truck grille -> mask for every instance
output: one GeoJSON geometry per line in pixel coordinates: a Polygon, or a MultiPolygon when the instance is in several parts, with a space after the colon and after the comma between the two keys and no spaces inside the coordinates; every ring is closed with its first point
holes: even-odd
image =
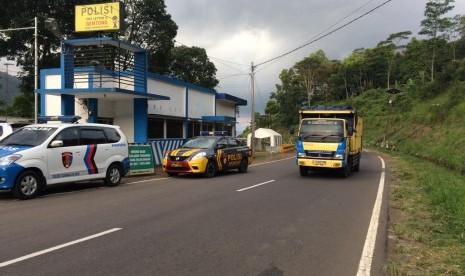
{"type": "Polygon", "coordinates": [[[333,158],[335,154],[335,152],[333,151],[312,151],[306,150],[305,152],[307,157],[316,158],[333,158]]]}

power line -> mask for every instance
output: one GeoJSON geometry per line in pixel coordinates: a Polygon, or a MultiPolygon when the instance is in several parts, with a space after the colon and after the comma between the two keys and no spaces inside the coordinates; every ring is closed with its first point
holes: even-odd
{"type": "Polygon", "coordinates": [[[248,67],[250,65],[242,64],[234,62],[221,59],[211,56],[207,56],[210,58],[214,59],[228,63],[241,66],[244,66],[248,67]]]}
{"type": "MultiPolygon", "coordinates": [[[[372,2],[377,0],[370,0],[347,15],[346,16],[322,31],[320,32],[305,43],[307,43],[314,39],[315,38],[329,30],[343,21],[358,11],[372,2]]],[[[277,60],[275,60],[266,66],[261,68],[261,69],[256,71],[256,73],[262,72],[263,71],[267,68],[273,65],[277,60]]]]}
{"type": "Polygon", "coordinates": [[[209,56],[209,58],[210,58],[217,61],[219,63],[223,64],[223,65],[233,69],[240,72],[243,72],[243,70],[239,69],[229,65],[224,62],[222,62],[222,60],[209,56]]]}
{"type": "MultiPolygon", "coordinates": [[[[224,63],[227,63],[235,65],[244,66],[248,67],[249,65],[242,64],[235,62],[229,61],[222,59],[218,58],[208,55],[206,56],[209,58],[215,60],[220,63],[224,65],[240,72],[245,72],[241,69],[239,69],[224,63]]],[[[177,43],[183,46],[188,47],[190,47],[179,41],[175,40],[175,43],[177,43]]]]}
{"type": "Polygon", "coordinates": [[[309,45],[326,37],[345,27],[362,18],[374,11],[383,6],[389,2],[393,1],[392,0],[388,0],[365,13],[359,16],[345,24],[344,24],[337,28],[308,42],[294,49],[283,54],[255,65],[255,67],[265,64],[283,57],[292,53],[309,45]]]}
{"type": "Polygon", "coordinates": [[[233,77],[240,76],[249,75],[249,73],[245,72],[240,73],[231,75],[227,75],[223,77],[219,77],[218,79],[225,79],[233,77]]]}

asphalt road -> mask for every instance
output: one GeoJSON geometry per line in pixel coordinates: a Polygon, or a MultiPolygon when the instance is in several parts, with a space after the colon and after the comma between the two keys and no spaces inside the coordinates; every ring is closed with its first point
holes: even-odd
{"type": "MultiPolygon", "coordinates": [[[[293,158],[249,167],[249,173],[228,172],[211,179],[188,176],[147,180],[135,183],[133,178],[127,178],[124,184],[114,188],[103,187],[100,183],[90,183],[54,188],[38,198],[26,201],[15,200],[5,193],[0,194],[0,275],[222,275],[258,275],[262,276],[297,275],[357,275],[380,183],[382,172],[381,159],[370,153],[364,152],[359,172],[346,179],[328,174],[313,174],[301,178],[293,158]]],[[[384,188],[381,210],[373,259],[370,275],[381,275],[385,252],[388,189],[384,188]]],[[[386,177],[389,184],[389,172],[386,177]]]]}

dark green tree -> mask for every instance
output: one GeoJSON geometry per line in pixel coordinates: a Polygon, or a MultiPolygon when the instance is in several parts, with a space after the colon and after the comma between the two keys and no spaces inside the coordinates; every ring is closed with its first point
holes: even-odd
{"type": "Polygon", "coordinates": [[[148,66],[150,71],[154,71],[163,74],[169,73],[170,57],[170,52],[174,47],[174,38],[176,37],[178,27],[166,10],[166,6],[163,0],[125,0],[127,19],[126,28],[124,32],[121,36],[129,42],[143,47],[147,49],[149,53],[149,57],[148,66]]]}
{"type": "Polygon", "coordinates": [[[406,45],[406,49],[404,54],[401,58],[399,62],[398,71],[398,76],[401,80],[402,83],[406,83],[410,80],[415,82],[419,84],[423,83],[427,81],[427,74],[429,66],[429,60],[430,54],[427,47],[427,41],[414,38],[406,45]]]}
{"type": "Polygon", "coordinates": [[[407,40],[412,33],[409,31],[404,31],[402,32],[394,33],[389,35],[389,36],[386,40],[379,43],[377,47],[385,47],[388,52],[388,57],[387,80],[387,89],[390,90],[392,72],[395,65],[394,63],[397,57],[403,53],[405,49],[406,45],[401,43],[401,41],[407,40]]]}
{"type": "MultiPolygon", "coordinates": [[[[149,53],[149,70],[156,71],[162,73],[168,73],[169,63],[169,54],[174,45],[174,38],[177,32],[177,26],[166,11],[164,0],[122,0],[126,8],[126,20],[122,30],[118,33],[74,33],[74,5],[105,3],[109,0],[80,0],[68,1],[64,0],[42,1],[29,0],[17,1],[11,1],[1,0],[0,7],[0,29],[27,27],[34,27],[34,17],[38,17],[39,68],[43,69],[59,67],[60,39],[45,28],[44,20],[48,18],[55,18],[60,28],[63,38],[78,38],[102,36],[108,36],[119,37],[147,49],[149,53]]],[[[29,30],[12,31],[0,36],[0,57],[6,57],[14,61],[24,70],[19,76],[21,80],[20,89],[21,93],[33,94],[34,84],[34,29],[29,30]]],[[[34,100],[24,104],[29,104],[29,116],[32,116],[34,100]]],[[[25,100],[30,97],[21,97],[17,100],[25,100]]]]}
{"type": "Polygon", "coordinates": [[[447,35],[449,39],[452,49],[452,55],[453,53],[452,60],[456,62],[456,56],[457,43],[462,37],[465,33],[465,16],[461,15],[457,15],[452,18],[451,23],[452,23],[451,27],[447,31],[447,35]]]}
{"type": "Polygon", "coordinates": [[[420,22],[422,27],[419,33],[420,34],[426,35],[431,38],[429,41],[429,45],[431,54],[430,59],[430,65],[429,69],[430,73],[430,81],[433,82],[434,78],[436,55],[439,40],[447,40],[447,31],[452,25],[452,19],[445,16],[447,13],[453,9],[452,3],[454,3],[454,0],[431,0],[426,3],[426,6],[424,14],[426,18],[420,22]]]}
{"type": "Polygon", "coordinates": [[[324,63],[329,62],[323,50],[319,50],[316,52],[311,54],[303,60],[296,63],[294,67],[296,68],[297,72],[301,78],[305,87],[307,94],[307,105],[310,106],[312,102],[312,99],[316,91],[317,87],[320,87],[323,82],[324,75],[323,68],[324,63]]]}
{"type": "Polygon", "coordinates": [[[306,100],[306,91],[305,86],[301,80],[295,69],[292,68],[287,70],[286,69],[281,71],[280,76],[281,84],[276,84],[276,91],[271,93],[270,99],[275,100],[279,108],[279,112],[276,117],[280,124],[284,126],[291,126],[297,123],[298,119],[298,112],[302,105],[306,100]]]}
{"type": "Polygon", "coordinates": [[[217,70],[214,64],[209,59],[204,48],[194,47],[180,46],[172,49],[171,54],[171,62],[169,68],[169,72],[174,75],[187,82],[193,83],[193,84],[209,88],[214,88],[219,82],[215,76],[217,70]]]}

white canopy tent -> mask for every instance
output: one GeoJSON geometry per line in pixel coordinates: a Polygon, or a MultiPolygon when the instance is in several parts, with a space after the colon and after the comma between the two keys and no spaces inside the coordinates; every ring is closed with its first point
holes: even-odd
{"type": "MultiPolygon", "coordinates": [[[[258,150],[262,150],[262,140],[265,139],[269,138],[269,142],[268,146],[274,147],[278,148],[277,147],[281,146],[282,142],[282,135],[273,130],[265,128],[260,128],[256,130],[255,131],[255,136],[256,142],[255,140],[254,148],[258,150]]],[[[247,144],[250,148],[251,144],[251,134],[248,134],[247,139],[247,144]]]]}

